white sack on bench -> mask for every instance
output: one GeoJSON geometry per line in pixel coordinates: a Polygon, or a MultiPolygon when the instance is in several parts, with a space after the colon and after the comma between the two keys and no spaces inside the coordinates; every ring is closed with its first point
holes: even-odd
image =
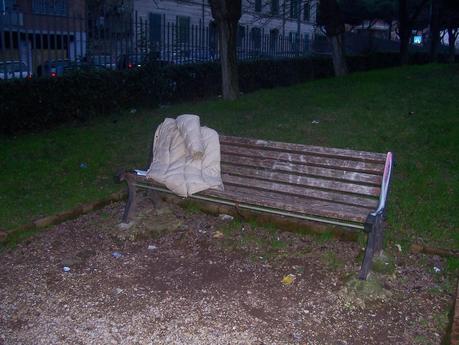
{"type": "Polygon", "coordinates": [[[146,176],[162,184],[179,196],[185,197],[210,188],[223,190],[223,183],[221,178],[220,157],[220,146],[218,133],[214,130],[207,127],[201,127],[199,116],[188,114],[177,116],[177,119],[166,118],[163,123],[159,125],[155,133],[153,148],[153,159],[146,176]]]}

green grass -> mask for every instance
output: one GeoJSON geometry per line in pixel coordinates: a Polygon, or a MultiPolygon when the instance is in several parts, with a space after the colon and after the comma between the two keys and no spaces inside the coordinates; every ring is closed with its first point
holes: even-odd
{"type": "Polygon", "coordinates": [[[77,126],[65,126],[42,133],[0,139],[0,227],[11,229],[35,218],[67,209],[79,203],[91,201],[123,187],[113,183],[112,177],[119,168],[145,167],[154,130],[164,117],[187,113],[199,114],[203,124],[216,129],[221,133],[308,144],[382,152],[393,151],[396,157],[393,185],[389,201],[389,241],[408,243],[413,240],[422,240],[432,245],[455,248],[459,246],[459,65],[425,65],[358,73],[342,78],[324,79],[290,87],[261,91],[246,95],[236,102],[219,100],[182,104],[156,110],[140,110],[133,114],[125,112],[77,126]],[[88,168],[80,168],[80,163],[85,163],[88,168]]]}

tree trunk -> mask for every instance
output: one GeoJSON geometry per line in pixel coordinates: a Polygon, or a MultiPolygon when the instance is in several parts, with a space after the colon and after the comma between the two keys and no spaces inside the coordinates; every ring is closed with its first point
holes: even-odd
{"type": "Polygon", "coordinates": [[[455,45],[457,36],[456,35],[453,29],[454,28],[448,27],[448,41],[449,47],[448,62],[450,63],[454,63],[455,61],[455,45]]]}
{"type": "Polygon", "coordinates": [[[400,62],[403,66],[403,64],[407,64],[409,59],[409,45],[411,34],[411,30],[409,26],[409,17],[407,5],[407,0],[399,0],[399,25],[400,47],[400,62]]]}
{"type": "Polygon", "coordinates": [[[408,63],[409,61],[409,50],[410,36],[411,36],[409,32],[406,32],[400,31],[400,63],[403,65],[408,63]]]}
{"type": "Polygon", "coordinates": [[[336,76],[342,76],[347,74],[348,72],[345,56],[344,34],[340,33],[340,34],[333,36],[328,36],[332,47],[332,55],[334,70],[336,76]]]}
{"type": "Polygon", "coordinates": [[[222,90],[223,98],[227,100],[235,100],[239,95],[239,84],[237,60],[237,35],[238,23],[241,16],[241,0],[208,0],[211,7],[212,15],[216,22],[219,32],[219,38],[220,54],[222,77],[222,90]]]}
{"type": "Polygon", "coordinates": [[[329,40],[332,47],[332,56],[335,74],[337,76],[342,76],[348,73],[345,55],[344,36],[345,28],[343,14],[337,0],[321,0],[319,3],[319,22],[323,24],[327,37],[329,40]]]}
{"type": "Polygon", "coordinates": [[[437,62],[438,58],[440,39],[440,5],[439,0],[432,0],[430,31],[430,58],[432,62],[437,62]]]}
{"type": "Polygon", "coordinates": [[[220,54],[222,77],[222,90],[223,98],[227,100],[234,100],[238,98],[239,94],[239,84],[237,60],[236,51],[238,22],[223,21],[218,23],[220,47],[220,54]]]}

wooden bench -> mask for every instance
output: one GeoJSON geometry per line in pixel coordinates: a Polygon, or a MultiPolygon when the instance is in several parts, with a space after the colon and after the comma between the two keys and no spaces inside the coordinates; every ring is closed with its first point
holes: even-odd
{"type": "MultiPolygon", "coordinates": [[[[239,208],[339,226],[349,230],[358,229],[368,233],[366,249],[359,275],[359,279],[366,279],[375,253],[383,248],[383,219],[386,209],[386,203],[392,171],[392,152],[387,154],[286,143],[227,136],[220,136],[222,177],[225,191],[209,190],[195,194],[191,198],[223,204],[239,208]]],[[[128,181],[128,200],[123,217],[123,222],[128,223],[135,211],[136,188],[143,188],[171,194],[164,186],[145,178],[141,170],[122,172],[118,177],[120,181],[128,181]]]]}

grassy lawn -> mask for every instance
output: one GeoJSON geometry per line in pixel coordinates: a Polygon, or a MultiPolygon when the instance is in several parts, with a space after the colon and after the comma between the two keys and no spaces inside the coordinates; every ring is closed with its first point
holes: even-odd
{"type": "Polygon", "coordinates": [[[1,168],[0,173],[0,227],[10,229],[38,217],[64,210],[83,202],[92,201],[124,187],[114,184],[112,177],[119,167],[146,167],[150,142],[155,128],[165,116],[175,116],[182,113],[194,113],[201,116],[202,123],[222,133],[300,143],[383,152],[391,150],[396,156],[395,174],[389,204],[389,238],[404,245],[414,240],[422,240],[432,245],[453,248],[459,248],[459,65],[426,65],[359,73],[343,78],[325,79],[291,87],[266,90],[246,95],[236,102],[213,100],[192,104],[182,104],[160,109],[113,114],[111,118],[98,119],[83,125],[61,127],[47,132],[0,139],[1,168]]]}

